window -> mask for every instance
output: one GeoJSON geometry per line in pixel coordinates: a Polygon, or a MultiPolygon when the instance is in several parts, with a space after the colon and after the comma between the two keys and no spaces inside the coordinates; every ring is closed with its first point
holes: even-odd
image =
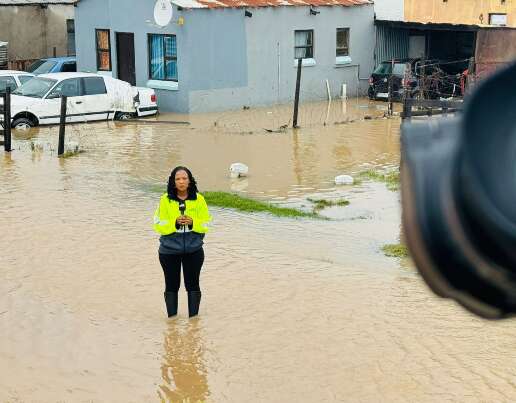
{"type": "Polygon", "coordinates": [[[349,28],[337,28],[336,33],[336,57],[345,56],[349,56],[349,28]]]}
{"type": "Polygon", "coordinates": [[[22,76],[18,76],[18,78],[19,80],[22,85],[26,82],[32,79],[34,77],[26,75],[20,75],[22,76]]]}
{"type": "Polygon", "coordinates": [[[489,25],[502,26],[506,26],[507,24],[507,15],[505,14],[489,14],[489,25]]]}
{"type": "Polygon", "coordinates": [[[44,62],[45,64],[45,60],[41,59],[39,60],[37,60],[30,65],[26,71],[30,73],[31,73],[41,66],[44,62]]]}
{"type": "Polygon", "coordinates": [[[68,56],[73,56],[76,54],[75,47],[75,28],[74,19],[68,19],[66,20],[67,32],[67,50],[68,56]]]}
{"type": "Polygon", "coordinates": [[[70,79],[64,80],[57,85],[51,92],[47,98],[58,98],[62,96],[72,97],[81,96],[81,87],[79,78],[70,79]]]}
{"type": "Polygon", "coordinates": [[[400,76],[404,76],[407,70],[410,71],[409,65],[402,63],[395,63],[392,70],[392,74],[395,75],[400,76]]]}
{"type": "Polygon", "coordinates": [[[314,57],[313,42],[313,30],[295,30],[295,59],[300,59],[312,58],[314,57]]]}
{"type": "Polygon", "coordinates": [[[392,72],[392,64],[389,62],[384,62],[377,66],[377,67],[373,72],[373,74],[380,74],[378,75],[391,74],[392,72]]]}
{"type": "Polygon", "coordinates": [[[41,78],[42,77],[37,77],[30,80],[25,84],[19,87],[13,94],[24,96],[37,98],[41,98],[56,84],[56,80],[41,78]]]}
{"type": "Polygon", "coordinates": [[[49,60],[42,59],[35,61],[27,70],[27,72],[35,74],[35,75],[44,74],[51,72],[56,65],[57,63],[49,60]]]}
{"type": "Polygon", "coordinates": [[[11,92],[17,88],[17,84],[13,77],[7,76],[2,76],[4,77],[0,77],[0,92],[5,92],[7,88],[10,88],[11,92]]]}
{"type": "Polygon", "coordinates": [[[106,87],[104,81],[104,79],[100,77],[85,77],[84,79],[83,77],[84,91],[84,95],[92,95],[107,94],[106,87]]]}
{"type": "Polygon", "coordinates": [[[110,38],[110,30],[96,29],[96,41],[97,63],[97,71],[111,71],[111,61],[110,38]]]}
{"type": "Polygon", "coordinates": [[[68,63],[64,63],[61,68],[61,72],[75,72],[77,71],[76,64],[75,62],[66,62],[68,63]]]}
{"type": "Polygon", "coordinates": [[[167,35],[149,34],[149,78],[153,80],[178,81],[177,60],[177,44],[175,35],[167,35]]]}
{"type": "Polygon", "coordinates": [[[395,75],[402,76],[405,74],[406,69],[410,69],[409,68],[408,64],[396,62],[393,66],[392,62],[382,62],[373,72],[373,74],[382,75],[391,75],[391,74],[395,75]]]}

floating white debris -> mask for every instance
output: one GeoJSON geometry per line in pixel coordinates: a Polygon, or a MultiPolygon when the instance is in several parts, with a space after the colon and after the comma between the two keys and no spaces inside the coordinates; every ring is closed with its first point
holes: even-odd
{"type": "Polygon", "coordinates": [[[233,178],[244,177],[248,175],[249,170],[248,166],[242,163],[233,163],[230,167],[230,177],[233,178]]]}
{"type": "Polygon", "coordinates": [[[335,184],[338,185],[352,185],[354,182],[354,178],[348,175],[340,175],[335,177],[335,184]]]}
{"type": "Polygon", "coordinates": [[[234,192],[245,192],[249,185],[248,180],[249,179],[245,178],[240,179],[240,178],[231,181],[230,189],[234,192]]]}

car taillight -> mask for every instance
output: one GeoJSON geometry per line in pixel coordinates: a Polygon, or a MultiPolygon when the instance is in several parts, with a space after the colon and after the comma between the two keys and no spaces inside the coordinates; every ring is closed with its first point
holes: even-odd
{"type": "Polygon", "coordinates": [[[152,103],[156,103],[157,102],[157,98],[155,94],[152,94],[151,97],[151,101],[152,103]]]}

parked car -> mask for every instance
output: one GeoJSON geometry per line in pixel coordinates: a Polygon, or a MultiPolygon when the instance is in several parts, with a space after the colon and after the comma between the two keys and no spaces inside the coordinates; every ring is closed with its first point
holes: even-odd
{"type": "Polygon", "coordinates": [[[0,70],[0,92],[5,92],[6,88],[10,88],[12,92],[13,91],[26,82],[35,76],[32,74],[21,71],[0,70]]]}
{"type": "Polygon", "coordinates": [[[147,88],[134,87],[123,81],[102,75],[90,73],[50,73],[35,77],[14,91],[11,97],[11,126],[18,129],[25,129],[39,125],[52,124],[58,124],[60,120],[60,108],[62,95],[68,97],[66,122],[82,122],[98,120],[121,119],[126,119],[131,117],[152,115],[157,113],[158,109],[156,97],[154,90],[147,88]]]}
{"type": "Polygon", "coordinates": [[[56,58],[47,58],[39,59],[32,63],[26,71],[36,75],[61,72],[76,72],[77,70],[75,57],[58,57],[56,58]]]}
{"type": "Polygon", "coordinates": [[[417,78],[414,72],[414,68],[419,59],[396,59],[398,60],[385,61],[379,64],[377,68],[373,72],[369,80],[369,84],[368,95],[370,99],[388,99],[389,85],[389,81],[391,81],[392,98],[399,101],[402,97],[405,89],[412,91],[417,87],[417,78]]]}

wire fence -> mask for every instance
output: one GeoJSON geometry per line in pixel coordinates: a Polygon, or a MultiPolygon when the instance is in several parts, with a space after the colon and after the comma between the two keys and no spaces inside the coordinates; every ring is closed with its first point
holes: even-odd
{"type": "MultiPolygon", "coordinates": [[[[363,79],[356,78],[346,83],[347,94],[342,94],[342,84],[336,85],[334,81],[318,78],[306,78],[302,74],[300,92],[300,100],[298,116],[298,127],[310,127],[344,123],[363,118],[368,115],[383,116],[386,107],[381,104],[378,108],[365,97],[366,87],[363,79]]],[[[213,95],[208,95],[197,98],[191,108],[193,115],[206,115],[207,126],[211,125],[213,130],[239,134],[251,134],[259,132],[278,133],[293,127],[293,119],[295,82],[292,82],[291,94],[283,94],[269,105],[262,106],[252,98],[253,93],[260,94],[260,88],[245,88],[245,95],[238,94],[243,104],[240,108],[222,112],[200,113],[200,111],[209,110],[212,106],[213,95]],[[245,101],[247,95],[249,101],[245,101]]]]}
{"type": "MultiPolygon", "coordinates": [[[[301,128],[312,128],[351,123],[360,120],[382,118],[387,117],[388,103],[381,101],[372,101],[362,95],[365,88],[364,81],[357,76],[353,82],[348,82],[347,98],[342,98],[342,89],[330,84],[329,92],[325,79],[301,77],[300,101],[298,123],[301,128]]],[[[278,104],[266,106],[253,106],[252,94],[259,91],[259,88],[246,88],[250,100],[249,105],[244,105],[238,110],[208,113],[194,113],[208,108],[213,100],[207,97],[199,97],[192,109],[193,114],[184,119],[203,120],[201,125],[192,123],[187,129],[207,128],[215,132],[244,135],[248,134],[265,133],[272,134],[286,132],[293,127],[293,108],[294,88],[291,88],[291,96],[284,95],[287,100],[278,98],[278,104]]],[[[469,62],[471,59],[460,59],[443,63],[430,61],[419,64],[413,75],[418,81],[419,90],[423,98],[453,97],[462,95],[461,79],[462,74],[453,75],[439,74],[429,75],[421,73],[425,69],[439,69],[444,64],[449,65],[469,62]]],[[[95,138],[96,125],[85,119],[66,126],[66,140],[78,143],[81,147],[86,138],[95,138]]],[[[56,145],[46,144],[46,148],[52,150],[57,147],[58,126],[42,127],[40,132],[49,134],[48,139],[51,131],[56,133],[56,145]]],[[[80,114],[74,104],[68,103],[68,114],[80,114]]],[[[396,109],[401,112],[401,103],[396,109]]],[[[17,138],[23,138],[19,133],[17,138]]]]}

